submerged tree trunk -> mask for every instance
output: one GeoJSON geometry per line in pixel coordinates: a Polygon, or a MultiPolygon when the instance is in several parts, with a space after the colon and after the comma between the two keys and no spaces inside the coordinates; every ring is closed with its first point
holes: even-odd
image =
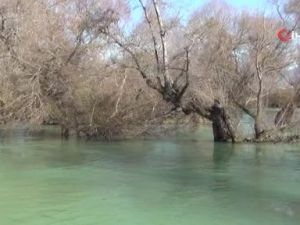
{"type": "Polygon", "coordinates": [[[61,137],[66,139],[69,138],[69,128],[64,125],[61,125],[61,137]]]}
{"type": "Polygon", "coordinates": [[[215,142],[228,142],[226,141],[230,140],[235,143],[235,135],[231,124],[228,116],[226,113],[224,108],[217,102],[215,102],[211,109],[211,116],[212,124],[214,139],[215,142]]]}
{"type": "Polygon", "coordinates": [[[236,141],[236,135],[233,128],[230,118],[224,107],[222,106],[218,100],[215,100],[214,104],[212,106],[206,107],[207,103],[206,104],[200,101],[200,99],[194,98],[186,101],[184,105],[182,102],[181,107],[182,109],[185,114],[195,113],[204,118],[212,122],[212,127],[214,139],[215,142],[225,142],[232,141],[234,144],[236,141]]]}

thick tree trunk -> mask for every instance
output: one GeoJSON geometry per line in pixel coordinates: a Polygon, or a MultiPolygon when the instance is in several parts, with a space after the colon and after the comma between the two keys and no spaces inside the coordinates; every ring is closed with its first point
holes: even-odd
{"type": "Polygon", "coordinates": [[[226,111],[221,105],[219,101],[215,100],[214,106],[206,107],[203,106],[208,104],[200,101],[196,98],[194,98],[187,101],[186,104],[181,104],[182,111],[186,114],[195,113],[203,117],[212,122],[212,126],[214,139],[215,142],[227,142],[231,140],[234,144],[236,141],[236,136],[228,115],[226,111]]]}
{"type": "Polygon", "coordinates": [[[233,142],[235,142],[235,135],[231,124],[228,116],[225,111],[225,110],[222,106],[218,104],[214,104],[212,107],[211,112],[211,116],[212,124],[214,139],[215,142],[226,142],[230,140],[233,142]]]}

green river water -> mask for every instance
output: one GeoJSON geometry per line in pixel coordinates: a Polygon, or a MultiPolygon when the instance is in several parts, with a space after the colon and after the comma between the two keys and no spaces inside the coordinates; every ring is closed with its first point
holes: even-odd
{"type": "Polygon", "coordinates": [[[29,137],[21,134],[1,138],[0,145],[0,225],[289,225],[300,225],[300,145],[274,144],[252,145],[240,144],[233,146],[229,144],[213,144],[209,129],[201,129],[197,134],[154,140],[145,140],[106,142],[90,142],[74,140],[64,141],[54,137],[29,137]]]}

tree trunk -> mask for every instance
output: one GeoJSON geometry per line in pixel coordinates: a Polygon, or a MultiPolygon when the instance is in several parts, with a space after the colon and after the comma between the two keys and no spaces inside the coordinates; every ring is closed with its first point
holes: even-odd
{"type": "Polygon", "coordinates": [[[225,111],[225,110],[222,106],[218,104],[214,104],[212,107],[211,112],[211,116],[212,124],[214,139],[215,142],[227,142],[228,140],[232,140],[230,141],[235,142],[235,135],[231,124],[228,116],[225,111]]]}
{"type": "Polygon", "coordinates": [[[260,139],[261,135],[264,133],[264,129],[263,131],[261,124],[261,121],[259,117],[260,116],[256,117],[254,127],[255,133],[255,137],[256,139],[260,139]]]}
{"type": "Polygon", "coordinates": [[[263,83],[263,75],[261,72],[260,67],[258,61],[258,53],[256,56],[256,66],[258,82],[258,86],[257,99],[257,104],[255,122],[254,126],[255,136],[256,139],[259,139],[264,132],[261,121],[262,113],[262,107],[263,109],[262,101],[263,83]]]}
{"type": "Polygon", "coordinates": [[[69,128],[64,125],[61,125],[61,137],[65,139],[69,138],[69,128]]]}
{"type": "Polygon", "coordinates": [[[223,108],[218,100],[215,100],[215,102],[213,106],[208,107],[204,107],[204,105],[208,105],[195,98],[188,100],[185,104],[181,104],[182,111],[186,114],[195,113],[210,121],[212,121],[212,125],[214,140],[216,142],[227,142],[231,140],[234,144],[236,141],[236,136],[229,117],[224,108],[223,108]]]}

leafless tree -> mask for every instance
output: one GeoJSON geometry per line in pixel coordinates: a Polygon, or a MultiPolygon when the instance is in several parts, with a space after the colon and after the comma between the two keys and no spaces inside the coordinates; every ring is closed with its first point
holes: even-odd
{"type": "Polygon", "coordinates": [[[109,29],[102,32],[106,35],[121,49],[131,56],[134,64],[133,66],[140,74],[146,82],[149,87],[155,90],[162,95],[164,100],[170,103],[174,106],[172,110],[182,110],[185,114],[196,113],[204,117],[209,120],[213,120],[215,130],[220,130],[215,132],[222,135],[215,136],[215,140],[220,141],[226,141],[231,138],[235,142],[235,135],[225,111],[221,106],[215,104],[212,108],[212,102],[209,103],[198,97],[183,98],[190,84],[190,51],[193,46],[192,42],[187,42],[180,51],[171,56],[169,55],[168,36],[169,30],[163,17],[158,1],[153,0],[146,3],[139,1],[141,7],[144,13],[144,21],[148,27],[147,31],[153,46],[150,48],[139,45],[138,41],[132,42],[122,35],[122,32],[117,33],[109,29]],[[147,54],[148,56],[156,66],[149,71],[149,61],[145,62],[140,57],[141,54],[147,54]],[[150,17],[152,10],[154,15],[150,17]]]}

